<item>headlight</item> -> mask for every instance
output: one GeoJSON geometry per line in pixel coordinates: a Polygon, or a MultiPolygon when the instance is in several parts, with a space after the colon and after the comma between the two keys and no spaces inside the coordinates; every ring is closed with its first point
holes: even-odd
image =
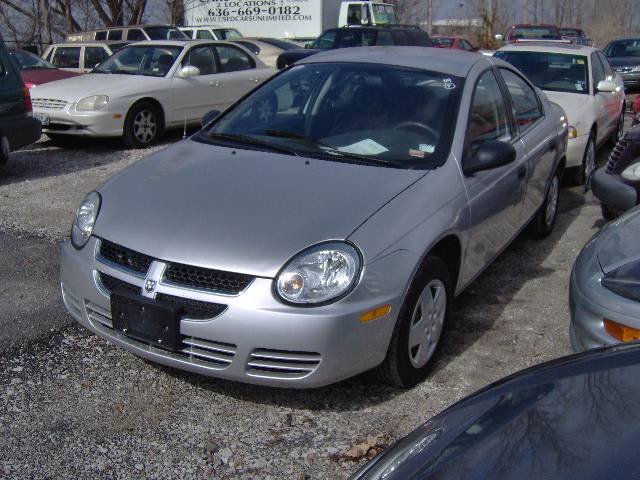
{"type": "Polygon", "coordinates": [[[96,192],[90,192],[84,199],[76,212],[72,226],[71,239],[73,246],[78,249],[82,249],[87,243],[92,233],[100,209],[101,201],[100,195],[96,192]]]}
{"type": "Polygon", "coordinates": [[[358,279],[361,266],[360,254],[352,245],[342,242],[327,242],[310,248],[295,256],[282,270],[276,279],[276,290],[281,299],[287,302],[300,305],[316,305],[334,301],[346,294],[353,288],[358,279]]]}
{"type": "Polygon", "coordinates": [[[622,178],[626,180],[633,181],[640,181],[640,161],[631,165],[624,170],[621,174],[622,178]]]}
{"type": "Polygon", "coordinates": [[[99,96],[95,96],[87,97],[82,99],[77,103],[75,107],[76,111],[97,111],[102,109],[108,104],[109,100],[108,96],[101,95],[99,96]]]}
{"type": "Polygon", "coordinates": [[[640,301],[640,260],[634,260],[610,272],[603,277],[601,281],[602,285],[614,292],[626,298],[633,300],[640,301]]]}

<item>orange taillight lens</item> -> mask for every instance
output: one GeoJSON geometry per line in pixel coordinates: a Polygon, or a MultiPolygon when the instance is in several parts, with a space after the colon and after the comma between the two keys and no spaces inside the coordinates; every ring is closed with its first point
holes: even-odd
{"type": "Polygon", "coordinates": [[[638,340],[640,340],[640,330],[615,322],[611,320],[605,319],[604,322],[605,331],[610,335],[618,340],[622,342],[628,342],[638,340]]]}

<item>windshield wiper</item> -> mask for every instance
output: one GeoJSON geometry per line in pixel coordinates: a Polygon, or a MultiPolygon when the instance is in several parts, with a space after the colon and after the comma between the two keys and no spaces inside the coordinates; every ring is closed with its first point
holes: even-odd
{"type": "Polygon", "coordinates": [[[388,165],[403,168],[407,168],[407,164],[403,163],[403,162],[369,156],[355,153],[345,152],[331,145],[327,144],[315,139],[312,139],[296,133],[277,130],[266,130],[262,133],[267,136],[297,140],[299,140],[316,147],[322,151],[331,155],[347,159],[357,160],[370,163],[388,165]]]}
{"type": "Polygon", "coordinates": [[[266,148],[273,151],[290,155],[299,156],[299,154],[293,150],[288,148],[272,144],[272,143],[261,141],[253,137],[247,135],[218,133],[214,133],[207,135],[208,138],[216,140],[215,139],[253,146],[266,148]]]}

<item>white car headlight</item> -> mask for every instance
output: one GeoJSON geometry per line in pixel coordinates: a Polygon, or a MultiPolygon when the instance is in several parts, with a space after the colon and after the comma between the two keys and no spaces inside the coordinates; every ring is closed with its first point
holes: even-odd
{"type": "Polygon", "coordinates": [[[631,165],[624,170],[621,175],[625,179],[631,181],[640,181],[640,161],[631,165]]]}
{"type": "Polygon", "coordinates": [[[104,95],[100,95],[98,96],[92,96],[81,99],[76,105],[75,109],[82,112],[91,111],[97,111],[103,109],[107,105],[109,101],[109,97],[104,95]]]}
{"type": "Polygon", "coordinates": [[[300,253],[287,263],[276,278],[276,290],[281,299],[286,302],[301,305],[317,305],[335,301],[350,292],[358,280],[361,268],[360,254],[352,245],[345,242],[326,242],[312,247],[300,253]]]}
{"type": "Polygon", "coordinates": [[[96,221],[98,216],[101,204],[101,196],[96,192],[90,192],[84,199],[76,212],[72,226],[71,239],[73,246],[78,249],[82,249],[87,243],[91,236],[96,221]]]}

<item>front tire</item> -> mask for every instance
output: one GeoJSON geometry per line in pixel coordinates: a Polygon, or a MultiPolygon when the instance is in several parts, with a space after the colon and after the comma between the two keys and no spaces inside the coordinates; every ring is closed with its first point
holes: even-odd
{"type": "Polygon", "coordinates": [[[594,132],[591,132],[583,158],[582,163],[577,172],[575,178],[575,182],[579,185],[584,185],[588,179],[596,164],[596,151],[595,136],[594,132]]]}
{"type": "Polygon", "coordinates": [[[609,139],[609,146],[613,149],[617,144],[617,142],[623,138],[625,132],[624,127],[624,121],[625,123],[624,117],[625,115],[624,108],[619,118],[618,125],[617,123],[616,129],[609,139]]]}
{"type": "Polygon", "coordinates": [[[127,147],[137,149],[150,147],[157,143],[164,131],[164,122],[162,114],[156,105],[149,102],[139,102],[132,107],[128,113],[125,120],[123,136],[124,142],[127,147]]]}
{"type": "Polygon", "coordinates": [[[437,349],[447,316],[452,295],[451,276],[444,261],[437,256],[428,256],[416,276],[398,316],[396,324],[384,362],[378,368],[377,373],[382,381],[397,388],[411,388],[426,378],[432,364],[431,360],[437,349]]]}
{"type": "Polygon", "coordinates": [[[535,238],[541,239],[545,238],[551,234],[554,228],[556,222],[559,204],[560,182],[559,172],[557,170],[551,181],[543,204],[536,214],[530,226],[530,233],[535,238]]]}

